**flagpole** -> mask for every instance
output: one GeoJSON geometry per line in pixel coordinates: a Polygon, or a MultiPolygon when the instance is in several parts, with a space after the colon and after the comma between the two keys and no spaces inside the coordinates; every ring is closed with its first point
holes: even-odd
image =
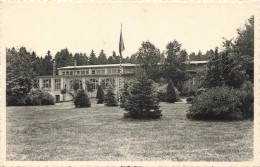
{"type": "MultiPolygon", "coordinates": [[[[122,68],[121,63],[122,53],[120,50],[120,60],[119,58],[120,62],[120,68],[119,72],[120,70],[119,75],[119,106],[120,108],[121,96],[121,91],[120,93],[121,89],[121,72],[122,68]]],[[[121,34],[119,35],[122,35],[122,22],[121,25],[121,34]]]]}

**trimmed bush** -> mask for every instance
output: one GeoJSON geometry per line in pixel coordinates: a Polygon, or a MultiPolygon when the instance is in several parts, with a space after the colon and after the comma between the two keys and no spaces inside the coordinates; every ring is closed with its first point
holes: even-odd
{"type": "Polygon", "coordinates": [[[128,103],[126,105],[124,109],[128,112],[124,114],[125,119],[126,118],[144,119],[149,118],[158,118],[162,117],[161,110],[159,110],[159,102],[157,98],[157,94],[155,89],[153,86],[153,81],[147,78],[143,71],[139,71],[133,84],[130,90],[130,95],[128,99],[128,103]]]}
{"type": "MultiPolygon", "coordinates": [[[[156,86],[157,93],[157,97],[160,102],[167,102],[167,90],[168,84],[166,84],[160,85],[156,83],[152,84],[154,85],[155,88],[156,86]]],[[[179,94],[176,88],[174,88],[176,95],[177,101],[180,101],[179,94]]]]}
{"type": "Polygon", "coordinates": [[[84,90],[79,90],[74,99],[74,103],[75,107],[79,108],[82,107],[90,107],[91,105],[90,101],[89,100],[88,96],[85,92],[84,90]]]}
{"type": "Polygon", "coordinates": [[[239,120],[247,118],[252,117],[253,113],[253,99],[252,92],[250,89],[250,84],[247,83],[239,89],[235,89],[227,87],[228,86],[217,87],[210,89],[204,91],[199,95],[192,101],[192,105],[189,109],[187,114],[187,118],[194,119],[199,119],[212,120],[216,119],[221,120],[239,120]]]}
{"type": "Polygon", "coordinates": [[[47,92],[46,92],[38,89],[33,91],[29,93],[28,93],[25,99],[25,104],[28,105],[54,105],[54,99],[52,95],[51,95],[47,92]]]}
{"type": "Polygon", "coordinates": [[[96,97],[97,101],[97,104],[103,104],[104,100],[104,93],[102,85],[98,85],[97,93],[96,97]]]}
{"type": "Polygon", "coordinates": [[[115,96],[114,90],[112,86],[110,86],[107,91],[106,95],[105,96],[105,105],[108,106],[118,106],[118,103],[115,96]]]}
{"type": "Polygon", "coordinates": [[[166,97],[166,101],[169,103],[175,103],[177,100],[176,93],[172,82],[171,80],[168,84],[167,88],[166,97]]]}

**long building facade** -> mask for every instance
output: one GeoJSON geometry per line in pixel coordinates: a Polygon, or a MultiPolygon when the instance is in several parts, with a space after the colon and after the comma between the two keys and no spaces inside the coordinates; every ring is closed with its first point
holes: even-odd
{"type": "Polygon", "coordinates": [[[93,65],[77,66],[76,64],[73,66],[69,66],[58,68],[56,72],[54,65],[53,75],[45,76],[41,76],[37,79],[39,79],[39,88],[48,92],[53,96],[56,102],[69,101],[73,99],[72,93],[73,93],[75,88],[75,84],[79,84],[77,86],[87,91],[89,97],[96,97],[97,89],[98,84],[102,84],[105,91],[111,84],[113,86],[116,94],[119,95],[120,88],[122,88],[125,82],[129,82],[133,79],[135,70],[136,64],[113,64],[97,65],[93,65]],[[88,91],[88,87],[91,87],[91,91],[88,91]],[[62,92],[66,89],[66,93],[62,92]]]}

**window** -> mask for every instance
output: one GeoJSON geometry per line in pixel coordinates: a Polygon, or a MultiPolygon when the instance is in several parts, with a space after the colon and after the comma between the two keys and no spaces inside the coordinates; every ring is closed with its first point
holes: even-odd
{"type": "Polygon", "coordinates": [[[69,71],[66,71],[66,75],[69,75],[69,71]]]}
{"type": "Polygon", "coordinates": [[[82,81],[77,79],[73,80],[71,80],[70,83],[70,88],[71,90],[75,90],[82,89],[82,81]]]}
{"type": "Polygon", "coordinates": [[[80,75],[80,71],[77,71],[76,74],[79,75],[80,75]]]}
{"type": "Polygon", "coordinates": [[[96,79],[90,79],[90,84],[93,89],[97,89],[98,84],[98,80],[96,79]]]}
{"type": "Polygon", "coordinates": [[[105,89],[109,87],[110,85],[115,86],[115,82],[114,78],[104,78],[106,79],[102,79],[102,85],[105,89]]]}
{"type": "Polygon", "coordinates": [[[107,70],[109,75],[110,74],[112,73],[112,70],[110,68],[107,70]]]}
{"type": "Polygon", "coordinates": [[[89,72],[90,71],[86,70],[86,74],[89,74],[89,72]]]}
{"type": "Polygon", "coordinates": [[[47,79],[43,80],[43,88],[51,88],[51,80],[50,79],[47,79]]]}
{"type": "Polygon", "coordinates": [[[60,89],[61,87],[61,79],[55,79],[55,89],[60,89]]]}
{"type": "Polygon", "coordinates": [[[119,68],[113,68],[112,71],[113,74],[119,73],[119,68]]]}
{"type": "Polygon", "coordinates": [[[105,70],[103,69],[98,69],[100,70],[96,70],[96,74],[105,74],[105,70]]]}
{"type": "Polygon", "coordinates": [[[73,71],[70,71],[70,75],[73,75],[73,71]]]}
{"type": "Polygon", "coordinates": [[[95,75],[96,71],[94,70],[92,70],[92,75],[95,75]]]}
{"type": "Polygon", "coordinates": [[[65,75],[65,71],[62,71],[62,75],[65,75]]]}
{"type": "Polygon", "coordinates": [[[85,75],[85,71],[81,71],[81,75],[85,75]]]}

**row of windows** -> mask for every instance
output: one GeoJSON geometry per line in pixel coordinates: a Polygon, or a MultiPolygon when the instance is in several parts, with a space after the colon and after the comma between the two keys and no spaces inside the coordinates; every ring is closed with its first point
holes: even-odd
{"type": "MultiPolygon", "coordinates": [[[[102,79],[101,82],[102,85],[105,89],[109,87],[110,85],[115,86],[115,79],[113,78],[105,78],[107,79],[102,79]]],[[[70,89],[73,90],[75,88],[82,88],[82,81],[80,80],[74,80],[70,81],[70,89]]],[[[97,89],[98,83],[99,85],[98,79],[91,79],[89,80],[90,85],[92,88],[93,89],[97,89]]],[[[51,88],[51,79],[44,79],[43,82],[43,88],[51,88]]],[[[61,79],[55,79],[55,89],[61,89],[61,79]]]]}
{"type": "MultiPolygon", "coordinates": [[[[62,71],[62,75],[88,75],[90,74],[89,70],[84,70],[74,71],[70,70],[72,71],[62,71]]],[[[105,69],[94,69],[96,70],[91,70],[91,74],[94,75],[101,74],[105,74],[105,69]]],[[[118,68],[109,68],[107,72],[109,73],[107,74],[115,74],[120,73],[120,69],[118,68]]]]}
{"type": "MultiPolygon", "coordinates": [[[[43,82],[43,88],[51,88],[51,79],[44,79],[43,82]]],[[[61,89],[61,79],[55,79],[55,89],[61,89]]]]}

